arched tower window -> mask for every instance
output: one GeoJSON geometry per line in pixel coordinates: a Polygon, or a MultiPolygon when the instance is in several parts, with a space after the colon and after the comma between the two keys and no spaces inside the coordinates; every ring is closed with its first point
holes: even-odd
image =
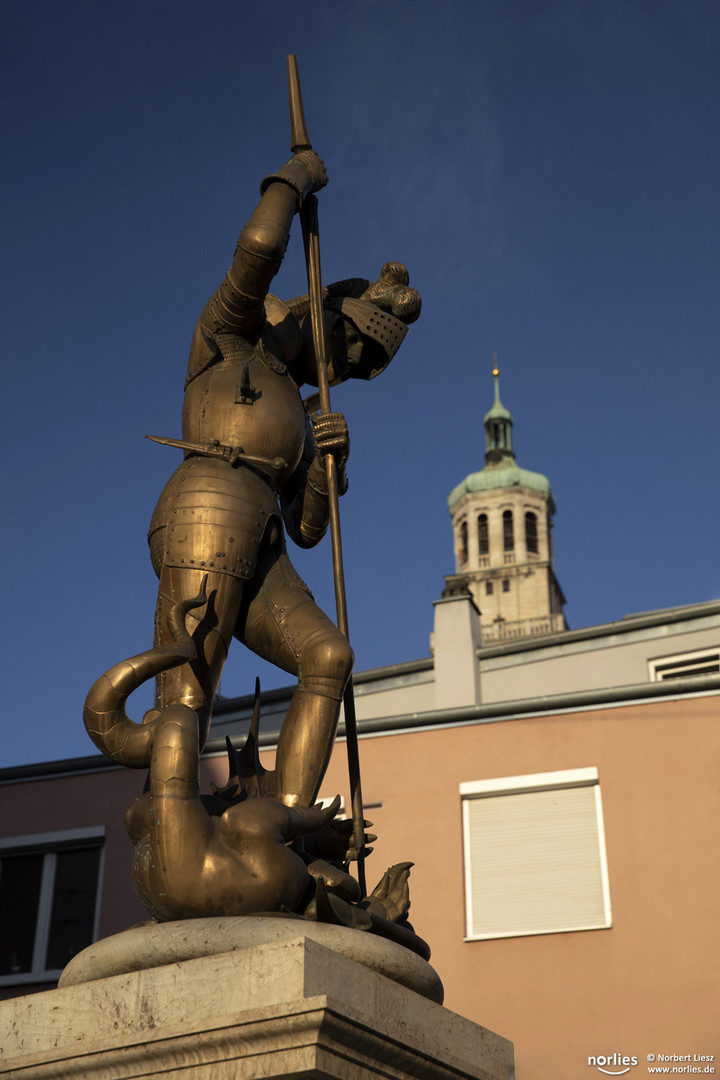
{"type": "Polygon", "coordinates": [[[526,546],[528,553],[538,553],[538,542],[537,515],[533,512],[529,511],[525,513],[525,530],[526,546]]]}
{"type": "Polygon", "coordinates": [[[513,516],[511,509],[503,511],[503,547],[505,552],[512,552],[514,549],[514,539],[513,516]]]}
{"type": "Polygon", "coordinates": [[[478,516],[478,546],[480,555],[487,555],[489,552],[489,540],[488,519],[487,514],[483,513],[478,516]]]}
{"type": "Polygon", "coordinates": [[[466,565],[468,560],[468,526],[466,521],[463,521],[460,526],[459,533],[459,539],[458,562],[461,567],[466,565]]]}

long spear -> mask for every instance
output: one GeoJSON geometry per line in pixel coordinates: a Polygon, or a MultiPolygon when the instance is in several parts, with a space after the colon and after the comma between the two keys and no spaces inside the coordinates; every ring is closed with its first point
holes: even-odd
{"type": "MultiPolygon", "coordinates": [[[[304,199],[300,215],[305,251],[313,342],[316,362],[321,416],[331,412],[328,375],[328,362],[324,327],[318,217],[318,199],[312,194],[304,199]]],[[[361,785],[357,729],[352,675],[348,681],[343,700],[353,825],[353,847],[357,853],[358,879],[362,894],[366,896],[364,816],[361,785]]],[[[349,639],[347,608],[339,511],[337,464],[333,453],[325,454],[337,619],[338,627],[345,637],[349,639]]],[[[290,53],[287,60],[291,127],[291,149],[293,153],[312,148],[306,128],[296,56],[290,53]]]]}

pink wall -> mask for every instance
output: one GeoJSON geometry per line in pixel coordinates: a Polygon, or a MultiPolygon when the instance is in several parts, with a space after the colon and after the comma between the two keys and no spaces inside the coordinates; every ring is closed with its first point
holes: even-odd
{"type": "MultiPolygon", "coordinates": [[[[718,698],[703,697],[366,739],[360,743],[365,802],[382,802],[382,809],[368,811],[380,836],[367,870],[372,883],[390,863],[413,858],[411,922],[433,947],[432,961],[446,985],[446,1006],[515,1041],[519,1080],[573,1080],[587,1073],[587,1055],[636,1054],[641,1063],[634,1071],[645,1076],[648,1052],[720,1053],[718,1014],[718,929],[720,813],[718,698]],[[612,929],[464,942],[464,908],[460,781],[597,766],[603,803],[613,920],[612,929]]],[[[347,789],[340,753],[336,753],[324,790],[347,789]]]]}
{"type": "MultiPolygon", "coordinates": [[[[647,1076],[647,1053],[720,1053],[717,1031],[720,806],[718,696],[701,697],[361,739],[361,758],[366,812],[380,838],[368,863],[368,882],[371,888],[390,864],[413,859],[410,920],[433,947],[432,961],[446,985],[446,1006],[515,1041],[518,1080],[571,1080],[597,1073],[586,1064],[588,1055],[635,1054],[641,1063],[629,1075],[647,1076]],[[599,769],[607,846],[613,926],[607,930],[464,942],[464,905],[460,782],[590,766],[599,769]]],[[[0,822],[3,836],[106,824],[107,852],[100,933],[102,937],[147,918],[130,884],[131,846],[121,821],[125,808],[142,789],[144,773],[109,769],[97,773],[0,787],[0,822]]],[[[338,745],[321,793],[349,797],[344,743],[338,745]]],[[[224,757],[205,762],[203,788],[227,778],[224,757]]],[[[10,997],[28,988],[0,988],[0,997],[10,997]]],[[[273,754],[262,755],[268,768],[273,754]]]]}

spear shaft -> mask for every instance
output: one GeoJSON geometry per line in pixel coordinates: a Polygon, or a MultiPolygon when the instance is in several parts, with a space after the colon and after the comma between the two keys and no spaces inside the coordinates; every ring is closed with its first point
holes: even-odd
{"type": "MultiPolygon", "coordinates": [[[[300,213],[306,261],[313,342],[317,372],[321,415],[331,412],[322,295],[318,213],[318,199],[312,194],[304,200],[300,213]]],[[[365,834],[356,717],[352,677],[350,675],[343,698],[353,825],[353,845],[357,853],[358,880],[362,895],[366,895],[364,859],[365,834]]],[[[349,641],[349,634],[339,509],[339,498],[336,460],[331,452],[325,455],[336,608],[338,628],[349,641]]],[[[312,148],[306,128],[296,58],[292,53],[287,59],[291,128],[291,149],[293,153],[312,148]]]]}

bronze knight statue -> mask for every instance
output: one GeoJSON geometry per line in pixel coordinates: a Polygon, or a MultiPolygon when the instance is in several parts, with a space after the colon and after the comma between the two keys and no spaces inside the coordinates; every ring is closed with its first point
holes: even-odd
{"type": "MultiPolygon", "coordinates": [[[[285,530],[299,547],[314,547],[327,529],[328,511],[323,454],[336,455],[342,490],[349,443],[346,423],[339,412],[315,419],[311,427],[298,387],[317,382],[308,341],[306,297],[285,304],[267,293],[287,246],[291,222],[304,197],[327,183],[323,164],[313,151],[303,151],[263,182],[261,201],[240,236],[231,268],[203,310],[192,337],[182,420],[185,459],[167,483],[153,515],[149,535],[153,565],[160,579],[156,621],[156,645],[168,641],[167,616],[172,605],[197,595],[202,577],[207,574],[208,605],[192,616],[198,658],[159,677],[158,708],[181,702],[199,713],[201,746],[207,736],[213,700],[232,636],[299,679],[298,687],[283,725],[277,752],[275,795],[284,804],[312,805],[330,756],[342,694],[353,663],[347,640],[317,606],[291,564],[285,549],[285,530]]],[[[328,287],[325,307],[332,352],[331,381],[374,377],[386,366],[405,332],[405,324],[419,314],[419,296],[407,286],[407,273],[400,264],[387,264],[376,284],[358,278],[328,287]]]]}
{"type": "MultiPolygon", "coordinates": [[[[388,936],[413,938],[419,952],[425,948],[403,924],[407,906],[407,863],[390,869],[370,898],[345,871],[349,829],[329,827],[338,805],[323,811],[314,806],[334,742],[340,705],[354,660],[347,638],[320,609],[288,559],[285,535],[305,549],[320,542],[329,520],[328,481],[335,474],[341,495],[347,488],[348,430],[341,412],[317,413],[317,398],[302,401],[300,387],[318,386],[317,325],[311,326],[308,296],[283,302],[268,292],[285,253],[294,214],[327,183],[324,164],[308,147],[262,181],[260,202],[240,235],[231,267],[203,310],[192,335],[180,437],[155,440],[183,449],[185,457],[164,487],[148,530],[152,562],[159,579],[154,648],[111,669],[90,689],[84,719],[94,743],[118,763],[150,769],[147,791],[128,811],[127,826],[135,845],[134,879],[141,898],[157,920],[281,910],[372,929],[390,922],[399,924],[388,936]],[[231,776],[225,789],[208,798],[199,795],[196,765],[210,727],[213,702],[232,637],[297,678],[297,686],[279,736],[275,772],[265,773],[256,755],[257,710],[246,746],[238,755],[230,748],[231,776]],[[136,686],[155,675],[158,683],[156,705],[138,726],[126,717],[125,700],[136,686]]],[[[330,285],[321,292],[328,377],[331,386],[351,378],[372,379],[386,368],[421,308],[402,263],[386,263],[376,283],[357,277],[330,285]]]]}

